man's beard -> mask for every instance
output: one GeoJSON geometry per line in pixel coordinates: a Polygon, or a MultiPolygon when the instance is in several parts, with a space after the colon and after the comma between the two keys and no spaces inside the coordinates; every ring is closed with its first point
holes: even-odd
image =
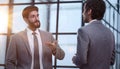
{"type": "Polygon", "coordinates": [[[86,11],[83,15],[83,21],[84,23],[88,23],[89,21],[89,16],[86,11]]]}
{"type": "Polygon", "coordinates": [[[34,22],[30,22],[29,20],[29,26],[33,28],[39,28],[40,26],[40,22],[41,21],[37,20],[34,22]],[[35,24],[38,23],[37,25],[35,24]]]}
{"type": "Polygon", "coordinates": [[[87,17],[83,17],[83,21],[84,23],[88,23],[89,21],[87,17]]]}

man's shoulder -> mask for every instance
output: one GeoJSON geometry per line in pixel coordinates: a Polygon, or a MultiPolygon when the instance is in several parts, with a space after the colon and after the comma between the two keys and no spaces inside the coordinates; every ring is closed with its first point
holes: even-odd
{"type": "Polygon", "coordinates": [[[47,31],[41,30],[39,28],[39,32],[43,34],[53,34],[47,31]]]}
{"type": "Polygon", "coordinates": [[[13,33],[12,37],[17,37],[24,36],[26,34],[24,33],[28,33],[24,30],[22,31],[20,31],[16,33],[13,33]]]}
{"type": "Polygon", "coordinates": [[[84,26],[78,29],[78,33],[80,31],[87,31],[89,28],[88,24],[87,26],[84,26]]]}

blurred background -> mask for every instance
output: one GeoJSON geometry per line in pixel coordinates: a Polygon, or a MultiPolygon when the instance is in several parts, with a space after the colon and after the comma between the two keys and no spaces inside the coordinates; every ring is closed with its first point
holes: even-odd
{"type": "MultiPolygon", "coordinates": [[[[60,46],[65,52],[65,58],[62,60],[56,60],[53,55],[53,69],[78,69],[72,62],[72,58],[76,52],[77,36],[77,30],[83,26],[84,26],[84,24],[82,20],[82,9],[84,1],[85,0],[0,0],[0,69],[4,69],[5,67],[5,60],[6,52],[8,47],[9,39],[10,41],[10,36],[20,31],[25,29],[27,26],[22,17],[22,12],[23,8],[29,5],[34,5],[38,7],[40,16],[41,25],[40,29],[51,32],[56,40],[58,40],[58,42],[60,46]]],[[[120,0],[104,0],[106,3],[107,9],[103,20],[102,20],[105,25],[106,26],[111,29],[115,36],[115,40],[116,46],[115,45],[116,50],[116,54],[115,63],[112,67],[111,65],[111,69],[120,69],[120,0]]]]}

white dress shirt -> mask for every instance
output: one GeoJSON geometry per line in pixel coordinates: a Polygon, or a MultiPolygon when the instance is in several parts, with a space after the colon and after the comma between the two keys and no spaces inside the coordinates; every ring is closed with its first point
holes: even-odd
{"type": "MultiPolygon", "coordinates": [[[[33,33],[32,35],[33,31],[28,28],[27,29],[27,33],[28,41],[30,48],[32,56],[32,58],[31,69],[33,69],[34,55],[34,44],[33,33]]],[[[39,50],[40,64],[40,69],[43,69],[42,58],[42,43],[39,30],[37,28],[35,32],[38,33],[36,35],[38,39],[39,50]]]]}
{"type": "Polygon", "coordinates": [[[96,19],[91,20],[89,23],[91,23],[95,21],[99,21],[96,19]]]}

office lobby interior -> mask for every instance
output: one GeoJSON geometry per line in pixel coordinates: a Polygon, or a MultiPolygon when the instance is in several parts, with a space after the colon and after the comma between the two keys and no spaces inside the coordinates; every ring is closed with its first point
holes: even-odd
{"type": "MultiPolygon", "coordinates": [[[[74,65],[72,61],[72,57],[75,55],[77,46],[77,33],[78,29],[86,25],[85,23],[84,25],[82,14],[83,8],[83,4],[85,0],[0,0],[0,69],[5,69],[5,60],[7,49],[9,45],[10,37],[16,33],[21,31],[25,29],[27,26],[27,25],[23,19],[22,16],[22,12],[25,7],[30,5],[34,5],[38,7],[39,9],[39,17],[41,24],[41,25],[40,29],[46,31],[51,32],[54,37],[58,42],[60,46],[64,51],[65,52],[65,56],[63,60],[57,60],[53,55],[52,59],[53,63],[52,64],[53,69],[80,69],[74,65]]],[[[103,24],[110,29],[113,33],[115,37],[115,61],[114,65],[110,66],[110,69],[120,69],[120,0],[104,0],[106,4],[106,11],[103,19],[102,20],[103,24]]]]}

